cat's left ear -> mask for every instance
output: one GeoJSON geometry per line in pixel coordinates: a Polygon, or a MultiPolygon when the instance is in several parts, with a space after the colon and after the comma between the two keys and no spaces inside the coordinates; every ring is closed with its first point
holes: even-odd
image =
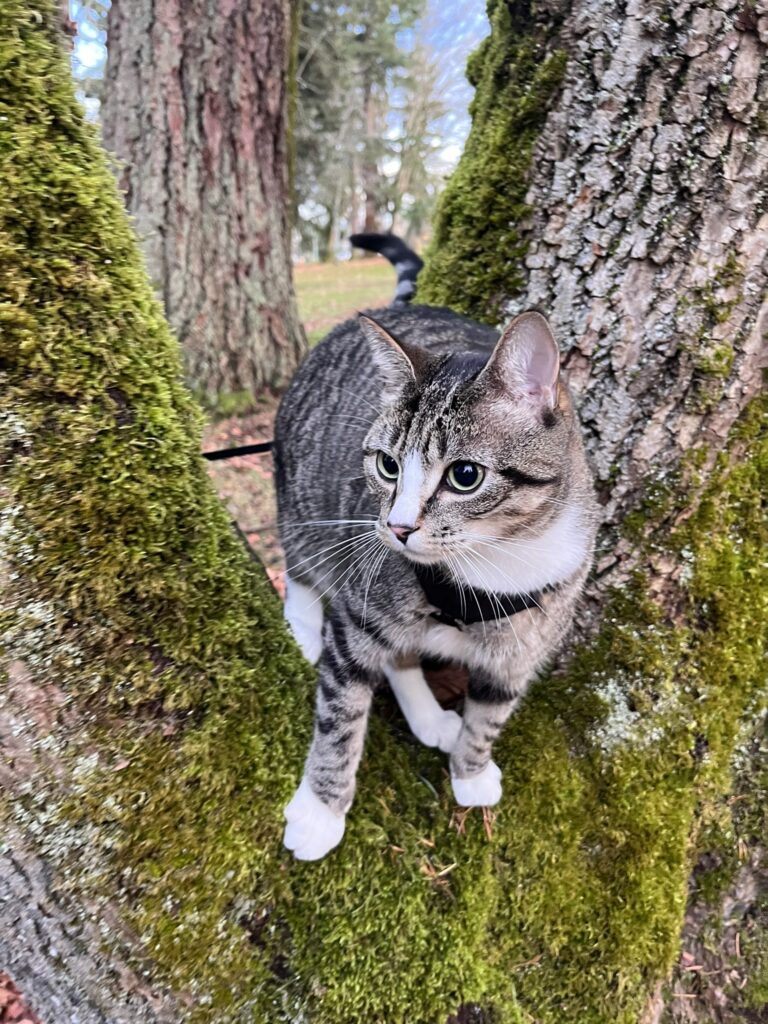
{"type": "Polygon", "coordinates": [[[397,340],[380,324],[372,318],[363,314],[358,314],[358,323],[369,344],[374,361],[381,375],[385,401],[392,401],[406,386],[409,382],[416,381],[423,369],[427,354],[414,346],[407,345],[397,340]]]}
{"type": "Polygon", "coordinates": [[[543,408],[554,409],[558,400],[558,380],[560,365],[559,350],[546,318],[537,312],[527,312],[515,317],[504,330],[480,377],[493,378],[506,391],[513,395],[524,398],[543,408]]]}

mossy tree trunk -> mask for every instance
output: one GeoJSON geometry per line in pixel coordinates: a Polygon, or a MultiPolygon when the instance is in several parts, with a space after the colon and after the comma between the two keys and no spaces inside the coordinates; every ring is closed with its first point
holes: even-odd
{"type": "Polygon", "coordinates": [[[149,270],[163,299],[167,315],[182,344],[187,380],[208,402],[222,408],[246,402],[264,388],[281,388],[288,382],[307,346],[293,291],[288,218],[288,81],[291,27],[291,0],[243,0],[225,5],[204,0],[181,4],[176,0],[114,0],[108,17],[108,57],[103,109],[104,141],[120,160],[118,177],[144,246],[149,270]]]}
{"type": "MultiPolygon", "coordinates": [[[[75,103],[52,3],[0,0],[0,448],[3,470],[3,645],[7,677],[0,695],[3,857],[0,861],[0,958],[45,1021],[294,1021],[316,1024],[443,1024],[445,1020],[598,1024],[656,1021],[665,1012],[661,989],[678,957],[690,873],[700,851],[717,846],[716,868],[699,867],[695,885],[738,922],[738,966],[749,983],[738,994],[739,1013],[764,1013],[768,977],[754,881],[741,884],[760,859],[768,772],[755,726],[765,700],[766,525],[761,500],[768,484],[764,418],[755,401],[755,333],[760,297],[746,286],[759,279],[739,234],[741,289],[723,297],[734,320],[732,364],[715,380],[734,405],[729,419],[722,396],[666,382],[659,366],[693,367],[700,339],[674,357],[664,335],[637,340],[639,373],[611,362],[611,346],[625,337],[614,326],[594,364],[569,356],[577,385],[604,414],[587,418],[596,449],[613,444],[612,467],[598,466],[606,502],[606,549],[593,590],[589,636],[571,661],[534,689],[498,745],[508,787],[496,816],[459,812],[452,805],[443,756],[410,743],[398,719],[375,714],[344,844],[321,864],[294,864],[280,847],[280,809],[299,777],[311,727],[311,676],[281,625],[278,601],[232,530],[198,459],[199,418],[181,382],[177,352],[154,299],[103,158],[75,103]],[[632,415],[599,404],[656,368],[632,415]],[[682,412],[650,435],[672,438],[643,454],[643,432],[665,408],[682,412]],[[682,413],[697,416],[699,446],[682,442],[682,413]],[[733,751],[752,774],[734,794],[733,751]],[[733,892],[747,893],[744,911],[734,912],[733,892]],[[644,482],[638,467],[663,465],[644,482]]],[[[538,4],[534,48],[526,51],[510,7],[498,5],[475,117],[493,116],[497,97],[534,105],[538,129],[556,130],[558,106],[541,118],[587,64],[562,57],[564,44],[590,38],[591,24],[548,23],[538,4]],[[546,101],[529,88],[531,76],[545,82],[546,101]]],[[[509,260],[510,298],[527,286],[528,269],[509,260]]],[[[732,284],[713,279],[713,303],[732,284]]],[[[619,11],[600,30],[621,32],[619,11]]],[[[758,241],[750,207],[743,231],[758,241]]],[[[481,176],[463,200],[483,197],[481,176]]],[[[472,169],[473,144],[455,181],[472,169]]],[[[754,138],[750,159],[759,159],[764,141],[754,138]]],[[[574,308],[575,341],[586,323],[574,308]]],[[[669,1002],[696,1011],[696,998],[669,1002]]],[[[713,89],[713,119],[723,93],[713,89]]]]}
{"type": "MultiPolygon", "coordinates": [[[[666,688],[652,681],[655,673],[638,657],[634,675],[603,664],[596,689],[614,708],[613,728],[641,743],[644,710],[671,700],[676,715],[697,701],[723,706],[739,694],[726,722],[692,713],[690,758],[719,773],[720,798],[709,788],[688,828],[687,859],[694,867],[679,971],[672,986],[659,989],[647,1007],[647,1021],[763,1020],[768,1014],[768,869],[766,855],[764,707],[766,698],[765,665],[752,675],[766,635],[754,613],[767,602],[758,548],[750,546],[750,520],[731,519],[728,494],[740,475],[757,502],[766,420],[759,396],[768,356],[768,221],[765,187],[768,176],[768,8],[763,4],[586,0],[564,3],[494,2],[488,5],[494,31],[469,62],[476,91],[473,129],[461,162],[440,203],[432,247],[418,295],[492,322],[533,306],[547,312],[565,349],[564,364],[579,402],[603,505],[604,527],[582,637],[612,629],[603,614],[608,593],[637,588],[652,602],[658,628],[684,639],[689,652],[664,650],[655,668],[667,678],[666,688]],[[690,671],[709,631],[730,620],[732,624],[710,648],[709,666],[690,671]],[[732,553],[744,543],[741,572],[755,587],[740,591],[732,553]],[[740,770],[729,783],[731,763],[740,770]]],[[[624,609],[619,620],[643,642],[642,620],[624,609]]]]}

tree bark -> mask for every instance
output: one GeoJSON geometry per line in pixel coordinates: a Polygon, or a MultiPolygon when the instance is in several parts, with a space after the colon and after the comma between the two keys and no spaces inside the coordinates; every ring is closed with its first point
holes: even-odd
{"type": "Polygon", "coordinates": [[[380,126],[376,113],[377,104],[372,81],[367,71],[363,87],[363,96],[365,131],[365,148],[362,161],[362,188],[365,195],[363,231],[368,232],[376,232],[380,229],[379,218],[381,181],[379,167],[375,155],[376,149],[380,143],[378,132],[380,126]]]}
{"type": "MultiPolygon", "coordinates": [[[[744,197],[733,241],[738,267],[726,256],[703,284],[691,276],[703,238],[695,227],[732,205],[742,177],[763,165],[766,143],[755,120],[737,122],[749,133],[745,170],[735,176],[725,152],[712,168],[696,219],[665,262],[609,244],[575,281],[560,244],[577,244],[568,222],[583,215],[579,197],[606,150],[594,139],[583,153],[570,102],[586,102],[578,123],[594,134],[604,113],[652,89],[653,71],[624,94],[620,75],[655,31],[677,52],[692,35],[696,11],[681,6],[655,20],[609,4],[531,13],[497,3],[476,100],[473,137],[445,202],[462,231],[443,233],[447,256],[478,240],[466,218],[482,227],[494,270],[485,297],[499,284],[497,221],[482,218],[503,158],[516,188],[518,153],[540,147],[523,185],[539,198],[502,265],[511,282],[503,304],[550,295],[572,382],[580,393],[605,505],[604,543],[582,625],[583,643],[532,691],[498,743],[506,796],[494,815],[454,807],[443,756],[410,742],[400,717],[383,701],[374,714],[345,841],[324,863],[294,863],[280,847],[281,809],[300,776],[311,728],[311,675],[281,625],[279,603],[233,531],[206,478],[199,454],[199,415],[180,382],[178,354],[153,297],[106,163],[74,99],[53,3],[0,0],[0,415],[3,684],[0,694],[1,784],[0,957],[44,1021],[350,1022],[605,1024],[681,1020],[679,1005],[707,1009],[687,959],[674,978],[687,899],[725,908],[744,938],[728,940],[748,983],[728,995],[723,1022],[765,1013],[766,936],[759,910],[759,874],[745,876],[764,854],[766,777],[751,743],[765,695],[768,444],[756,392],[764,281],[752,252],[764,242],[759,195],[744,197]],[[576,297],[569,312],[543,273],[547,259],[576,297]],[[729,322],[728,351],[701,363],[719,323],[729,322]],[[655,276],[648,319],[633,305],[645,276],[655,276]],[[574,191],[564,193],[549,154],[555,139],[574,191]],[[544,225],[539,242],[531,242],[536,215],[544,225]],[[672,291],[673,270],[690,291],[672,291]]],[[[718,52],[727,37],[730,64],[707,72],[710,131],[751,80],[738,61],[756,33],[729,10],[704,41],[718,52]]],[[[680,68],[653,115],[657,128],[696,91],[680,68]]],[[[459,304],[475,281],[469,263],[442,268],[459,304]]],[[[622,196],[609,192],[594,202],[583,232],[615,212],[622,196]]],[[[612,120],[631,152],[646,119],[612,120]]],[[[653,202],[652,178],[632,206],[653,202]]],[[[657,221],[674,238],[675,217],[657,221]]],[[[692,132],[686,151],[708,142],[692,132]]]]}
{"type": "MultiPolygon", "coordinates": [[[[564,367],[578,399],[603,505],[603,528],[587,613],[578,626],[583,639],[606,631],[606,595],[641,585],[667,625],[683,630],[694,647],[711,627],[713,608],[735,603],[744,629],[753,621],[760,637],[754,646],[719,637],[709,681],[703,672],[694,688],[723,705],[731,698],[720,667],[726,658],[755,688],[713,751],[711,722],[697,715],[691,755],[721,762],[716,791],[707,780],[705,795],[689,822],[689,906],[680,916],[682,955],[669,986],[663,973],[642,1014],[643,1023],[759,1021],[768,1013],[767,834],[762,783],[749,786],[753,764],[740,755],[752,728],[764,745],[760,708],[767,694],[763,668],[755,675],[753,657],[765,657],[765,631],[743,606],[738,586],[722,586],[730,563],[721,536],[732,529],[734,542],[749,545],[750,525],[729,519],[712,479],[735,479],[746,462],[753,474],[753,514],[765,471],[765,407],[759,395],[768,357],[768,218],[763,197],[768,165],[765,111],[768,98],[768,7],[763,3],[668,4],[634,0],[625,5],[603,0],[529,5],[512,1],[492,5],[493,33],[470,63],[478,91],[472,133],[460,165],[440,204],[432,252],[418,295],[428,301],[444,301],[490,321],[534,307],[546,313],[564,346],[564,367]],[[693,583],[704,535],[712,530],[707,585],[693,583]],[[714,678],[722,688],[718,698],[709,685],[714,678]]],[[[747,576],[761,577],[749,600],[764,608],[768,584],[758,568],[759,544],[741,566],[747,576]]],[[[686,666],[667,652],[669,673],[681,689],[688,685],[686,666]]],[[[624,711],[636,708],[637,684],[624,683],[624,711]]]]}
{"type": "Polygon", "coordinates": [[[164,301],[166,313],[181,341],[188,382],[213,405],[223,396],[284,387],[307,348],[295,301],[289,248],[287,119],[291,18],[289,0],[245,0],[223,5],[208,0],[112,3],[108,23],[109,52],[103,115],[104,143],[120,160],[118,178],[144,245],[149,271],[164,301]]]}

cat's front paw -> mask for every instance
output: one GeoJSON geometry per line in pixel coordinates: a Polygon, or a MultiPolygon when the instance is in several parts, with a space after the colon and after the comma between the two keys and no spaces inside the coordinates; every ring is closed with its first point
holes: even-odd
{"type": "Polygon", "coordinates": [[[341,841],[345,828],[345,816],[336,814],[327,807],[312,790],[307,779],[303,778],[295,794],[285,809],[284,814],[287,823],[284,835],[284,845],[293,852],[296,859],[309,861],[321,859],[341,841]]]}
{"type": "Polygon", "coordinates": [[[437,748],[446,753],[451,753],[457,741],[462,725],[462,718],[455,712],[441,709],[437,707],[421,719],[410,722],[412,732],[424,745],[437,748]]]}
{"type": "Polygon", "coordinates": [[[466,778],[451,777],[452,786],[455,799],[459,805],[464,807],[481,806],[493,806],[498,803],[501,798],[502,792],[501,780],[502,774],[498,766],[491,760],[481,772],[474,776],[466,778]]]}

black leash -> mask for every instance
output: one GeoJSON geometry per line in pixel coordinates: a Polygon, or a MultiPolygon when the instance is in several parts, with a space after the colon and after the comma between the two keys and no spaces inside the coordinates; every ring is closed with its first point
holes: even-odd
{"type": "Polygon", "coordinates": [[[204,458],[209,461],[216,461],[223,460],[243,455],[264,453],[270,451],[273,447],[274,441],[267,441],[226,449],[216,450],[202,453],[204,458]]]}

